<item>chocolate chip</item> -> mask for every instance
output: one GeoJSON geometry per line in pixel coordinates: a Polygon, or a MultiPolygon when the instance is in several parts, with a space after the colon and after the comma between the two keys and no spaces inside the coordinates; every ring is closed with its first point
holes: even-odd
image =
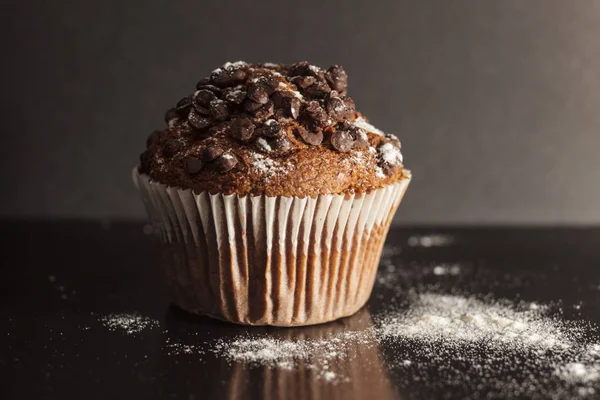
{"type": "Polygon", "coordinates": [[[273,150],[279,153],[284,153],[292,149],[293,148],[293,144],[290,139],[284,136],[281,137],[277,138],[276,138],[270,141],[269,140],[269,144],[273,150]]]}
{"type": "Polygon", "coordinates": [[[365,149],[369,148],[370,144],[369,144],[368,140],[362,140],[358,139],[360,140],[355,140],[354,143],[353,148],[358,149],[365,149]]]}
{"type": "Polygon", "coordinates": [[[311,74],[310,65],[308,62],[304,61],[291,65],[289,74],[292,76],[298,75],[299,76],[307,76],[311,74]]]}
{"type": "Polygon", "coordinates": [[[247,72],[242,69],[238,69],[233,71],[232,70],[231,76],[234,81],[238,83],[245,81],[247,77],[247,72]]]}
{"type": "Polygon", "coordinates": [[[331,88],[342,94],[345,94],[347,90],[347,75],[344,69],[340,66],[334,65],[328,69],[325,75],[327,81],[331,88]]]}
{"type": "Polygon", "coordinates": [[[281,127],[278,121],[274,119],[270,119],[265,121],[263,125],[258,129],[258,135],[272,138],[277,137],[281,135],[281,127]]]}
{"type": "Polygon", "coordinates": [[[343,152],[347,152],[351,150],[355,141],[349,131],[335,131],[331,137],[331,143],[334,148],[338,151],[343,152]]]}
{"type": "Polygon", "coordinates": [[[148,173],[151,167],[152,161],[152,153],[148,150],[147,150],[140,154],[140,172],[144,173],[148,173]]]}
{"type": "Polygon", "coordinates": [[[339,121],[344,119],[348,117],[354,113],[353,102],[351,103],[345,101],[340,97],[338,95],[336,91],[331,91],[331,93],[327,96],[326,101],[326,109],[328,114],[334,119],[339,121]]]}
{"type": "Polygon", "coordinates": [[[201,90],[208,90],[212,92],[216,95],[218,96],[221,95],[222,91],[222,89],[217,87],[213,85],[207,84],[196,89],[201,90]]]}
{"type": "Polygon", "coordinates": [[[230,86],[235,82],[229,70],[224,68],[218,68],[211,73],[210,78],[211,82],[218,87],[225,87],[230,86]]]}
{"type": "Polygon", "coordinates": [[[385,134],[385,138],[395,147],[399,149],[401,149],[401,143],[397,137],[395,135],[391,134],[385,134]]]}
{"type": "Polygon", "coordinates": [[[283,91],[277,91],[273,93],[271,98],[275,106],[279,110],[281,110],[281,114],[286,117],[290,117],[296,119],[299,115],[301,104],[300,100],[296,98],[293,94],[283,91]]]}
{"type": "Polygon", "coordinates": [[[324,98],[331,90],[331,89],[327,83],[318,81],[312,85],[303,90],[303,93],[307,95],[308,96],[315,98],[324,98]]]}
{"type": "Polygon", "coordinates": [[[294,83],[297,87],[301,89],[305,89],[307,88],[316,82],[316,78],[312,76],[298,76],[293,78],[292,79],[292,83],[294,83]]]}
{"type": "Polygon", "coordinates": [[[216,95],[211,91],[207,89],[199,89],[201,90],[197,90],[194,94],[193,99],[194,106],[197,106],[205,108],[208,107],[211,101],[216,98],[216,95]]]}
{"type": "Polygon", "coordinates": [[[243,107],[245,112],[252,114],[254,114],[257,110],[263,106],[263,104],[257,103],[253,101],[250,99],[246,99],[244,102],[243,107]]]}
{"type": "Polygon", "coordinates": [[[164,116],[165,121],[169,127],[173,127],[179,118],[179,114],[175,108],[170,108],[165,114],[165,118],[164,116]]]}
{"type": "Polygon", "coordinates": [[[318,126],[323,126],[327,125],[328,118],[327,114],[318,101],[314,100],[308,102],[305,106],[302,113],[315,122],[318,126]]]}
{"type": "Polygon", "coordinates": [[[201,159],[205,162],[209,162],[213,161],[219,157],[224,153],[224,150],[220,147],[219,146],[207,145],[203,150],[201,154],[201,159]]]}
{"type": "Polygon", "coordinates": [[[158,141],[161,131],[155,130],[149,135],[146,141],[147,148],[151,147],[153,145],[158,141]]]}
{"type": "Polygon", "coordinates": [[[205,86],[209,84],[210,82],[210,78],[208,77],[204,77],[197,82],[196,87],[198,89],[200,89],[205,86]]]}
{"type": "Polygon", "coordinates": [[[194,106],[194,110],[199,114],[205,116],[210,116],[210,110],[207,108],[195,105],[194,106]]]}
{"type": "Polygon", "coordinates": [[[211,164],[211,167],[215,170],[219,172],[226,172],[231,170],[238,164],[237,158],[228,152],[224,153],[211,164]]]}
{"type": "Polygon", "coordinates": [[[273,101],[274,105],[277,109],[285,107],[284,106],[284,102],[286,98],[291,96],[292,95],[287,92],[281,91],[277,90],[279,91],[275,91],[271,97],[272,102],[273,101]]]}
{"type": "Polygon", "coordinates": [[[323,140],[323,132],[320,130],[314,132],[310,132],[301,126],[294,127],[294,133],[302,138],[305,143],[316,146],[321,144],[323,140]]]}
{"type": "Polygon", "coordinates": [[[185,169],[188,174],[193,175],[198,173],[203,169],[204,165],[204,163],[199,158],[193,157],[189,157],[185,159],[184,164],[185,169]]]}
{"type": "Polygon", "coordinates": [[[277,153],[279,156],[284,154],[293,148],[293,144],[291,140],[285,136],[270,139],[260,138],[256,141],[259,151],[266,153],[277,153]]]}
{"type": "Polygon", "coordinates": [[[354,101],[350,97],[346,96],[345,96],[341,98],[344,102],[348,111],[346,118],[350,118],[351,117],[355,114],[356,110],[354,101]]]}
{"type": "Polygon", "coordinates": [[[298,118],[300,111],[301,104],[300,100],[294,97],[292,97],[289,101],[289,102],[284,109],[285,113],[295,119],[298,118]]]}
{"type": "Polygon", "coordinates": [[[273,94],[277,89],[279,86],[279,80],[277,79],[273,76],[269,76],[259,79],[261,84],[265,89],[269,95],[273,94]]]}
{"type": "Polygon", "coordinates": [[[180,115],[186,115],[192,106],[192,98],[188,96],[187,96],[178,101],[175,108],[180,115]]]}
{"type": "Polygon", "coordinates": [[[377,148],[379,161],[379,165],[383,171],[386,175],[390,175],[394,173],[397,169],[402,167],[402,156],[398,148],[396,148],[390,141],[386,141],[379,144],[377,148]]]}
{"type": "Polygon", "coordinates": [[[166,157],[172,157],[176,154],[181,150],[183,146],[180,141],[179,141],[175,139],[170,139],[165,142],[162,150],[162,154],[166,157]]]}
{"type": "Polygon", "coordinates": [[[269,101],[269,94],[264,85],[256,84],[252,84],[248,89],[247,96],[256,103],[265,104],[269,101]]]}
{"type": "Polygon", "coordinates": [[[274,113],[274,106],[273,102],[269,100],[269,101],[257,110],[254,113],[255,118],[259,120],[265,120],[272,116],[274,113]]]}
{"type": "Polygon", "coordinates": [[[212,123],[210,119],[200,114],[196,109],[192,109],[188,116],[188,121],[191,126],[196,129],[200,131],[204,131],[210,127],[212,123]]]}
{"type": "Polygon", "coordinates": [[[215,99],[210,102],[209,108],[210,114],[215,120],[219,121],[223,121],[227,119],[231,114],[231,110],[226,102],[219,99],[215,99]]]}
{"type": "Polygon", "coordinates": [[[354,148],[359,148],[364,149],[369,147],[370,145],[368,140],[368,136],[365,130],[363,129],[348,123],[345,123],[344,125],[352,136],[354,140],[354,148]]]}
{"type": "Polygon", "coordinates": [[[242,103],[245,99],[247,94],[246,90],[239,86],[240,87],[227,88],[223,90],[223,98],[234,105],[238,105],[242,103]]]}
{"type": "Polygon", "coordinates": [[[245,117],[237,118],[231,123],[230,129],[232,136],[242,141],[247,141],[251,139],[255,130],[255,126],[249,119],[245,117]]]}

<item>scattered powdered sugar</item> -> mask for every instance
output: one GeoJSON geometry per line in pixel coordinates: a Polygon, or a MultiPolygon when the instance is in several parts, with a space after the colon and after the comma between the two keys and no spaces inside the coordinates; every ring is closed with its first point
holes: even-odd
{"type": "Polygon", "coordinates": [[[321,68],[320,68],[317,66],[313,65],[309,65],[309,69],[313,72],[317,74],[321,72],[321,68]]]}
{"type": "Polygon", "coordinates": [[[171,341],[168,337],[165,342],[164,348],[167,355],[187,355],[200,356],[205,354],[205,350],[201,344],[186,344],[174,341],[171,341]]]}
{"type": "Polygon", "coordinates": [[[263,151],[270,152],[272,151],[272,147],[270,145],[263,137],[259,138],[258,137],[257,144],[263,151]]]}
{"type": "Polygon", "coordinates": [[[136,313],[129,314],[127,313],[122,313],[120,314],[109,314],[109,315],[100,317],[99,320],[107,329],[114,331],[121,331],[130,334],[134,334],[142,332],[143,330],[155,328],[159,326],[159,321],[141,315],[136,313]]]}
{"type": "Polygon", "coordinates": [[[301,93],[294,89],[293,86],[285,82],[281,81],[280,81],[278,85],[279,90],[284,90],[289,93],[293,95],[295,97],[300,100],[303,100],[304,98],[301,93]]]}
{"type": "Polygon", "coordinates": [[[440,264],[442,265],[438,265],[433,268],[433,274],[436,275],[440,276],[445,275],[459,275],[461,271],[461,268],[459,264],[440,264]]]}
{"type": "Polygon", "coordinates": [[[225,97],[226,100],[231,102],[235,102],[238,98],[245,96],[245,91],[244,86],[240,85],[239,85],[226,92],[225,97]]]}
{"type": "Polygon", "coordinates": [[[318,339],[281,339],[268,336],[258,337],[239,337],[230,341],[218,340],[211,350],[219,357],[223,357],[231,362],[240,362],[250,365],[289,370],[297,368],[301,363],[304,368],[315,370],[317,378],[334,384],[349,381],[349,377],[345,375],[343,370],[337,370],[338,365],[351,362],[353,351],[358,347],[372,347],[375,343],[375,333],[371,328],[360,331],[346,331],[318,339]]]}
{"type": "Polygon", "coordinates": [[[556,371],[556,375],[566,382],[573,384],[583,384],[599,380],[600,378],[600,364],[590,364],[588,365],[578,362],[570,363],[563,366],[558,367],[556,371]]]}
{"type": "Polygon", "coordinates": [[[280,65],[275,63],[269,62],[265,62],[267,63],[263,63],[264,66],[268,68],[278,68],[279,66],[280,65]]]}
{"type": "Polygon", "coordinates": [[[434,234],[429,235],[425,235],[411,236],[408,239],[408,245],[411,247],[431,247],[446,246],[452,244],[454,241],[453,237],[446,235],[434,234]]]}
{"type": "MultiPolygon", "coordinates": [[[[203,345],[166,342],[165,348],[168,354],[202,356],[206,348],[217,357],[231,363],[241,363],[251,367],[263,367],[282,370],[312,370],[317,379],[329,384],[343,384],[361,377],[349,372],[349,365],[365,362],[364,348],[376,355],[382,346],[387,348],[384,366],[392,373],[401,377],[400,384],[409,385],[423,381],[429,389],[460,388],[471,397],[504,398],[512,397],[569,399],[593,396],[600,388],[600,343],[590,343],[589,326],[581,321],[569,321],[557,315],[554,305],[496,300],[489,296],[447,294],[426,291],[410,292],[403,302],[390,304],[374,316],[375,323],[366,324],[357,329],[333,333],[317,338],[288,334],[283,329],[271,334],[246,334],[232,338],[222,338],[203,345]]],[[[400,268],[390,264],[383,267],[378,276],[396,276],[396,280],[386,279],[383,283],[391,289],[400,287],[400,268]]],[[[429,276],[439,276],[435,269],[442,266],[444,271],[461,271],[460,265],[446,264],[430,268],[429,276]]]]}
{"type": "Polygon", "coordinates": [[[386,143],[379,147],[379,151],[384,162],[385,162],[392,166],[398,166],[402,164],[403,158],[401,153],[399,149],[391,143],[386,143]]]}
{"type": "Polygon", "coordinates": [[[420,341],[466,342],[485,342],[492,346],[519,346],[538,347],[543,349],[554,348],[567,349],[573,344],[573,336],[582,333],[575,330],[568,330],[552,319],[544,318],[542,314],[529,308],[524,310],[517,310],[502,302],[487,303],[472,297],[426,293],[417,296],[409,310],[398,314],[390,313],[381,320],[381,333],[383,337],[397,337],[418,339],[420,341]]]}
{"type": "Polygon", "coordinates": [[[347,157],[343,160],[344,163],[354,165],[364,165],[368,160],[368,158],[364,152],[353,149],[349,152],[347,157]]]}
{"type": "MultiPolygon", "coordinates": [[[[474,393],[484,387],[491,390],[495,397],[523,396],[530,398],[543,398],[551,393],[558,398],[571,398],[571,395],[586,396],[595,393],[595,385],[600,379],[600,344],[585,345],[585,326],[548,315],[549,307],[537,304],[533,307],[524,302],[514,303],[504,300],[425,292],[413,294],[406,307],[395,311],[388,309],[375,316],[376,323],[361,330],[346,331],[318,339],[298,338],[279,338],[268,335],[250,335],[216,341],[210,350],[217,356],[230,362],[286,370],[305,368],[315,371],[315,376],[322,381],[337,384],[348,382],[351,378],[341,366],[360,361],[351,355],[357,347],[378,349],[382,344],[396,349],[386,365],[393,371],[401,371],[413,381],[429,381],[432,373],[439,374],[429,385],[440,387],[459,385],[474,393]]],[[[388,273],[394,273],[396,269],[392,264],[387,267],[388,273]]]]}
{"type": "Polygon", "coordinates": [[[376,177],[379,178],[386,178],[386,176],[381,167],[380,166],[376,166],[376,177]]]}
{"type": "Polygon", "coordinates": [[[217,73],[221,71],[221,68],[222,68],[228,70],[240,68],[244,67],[248,64],[247,63],[243,61],[238,61],[234,62],[227,62],[220,68],[217,68],[217,69],[213,71],[213,73],[217,73]]]}
{"type": "MultiPolygon", "coordinates": [[[[252,166],[259,170],[264,176],[268,178],[273,176],[277,174],[286,173],[289,171],[290,165],[288,164],[283,164],[279,161],[276,161],[263,155],[259,153],[251,153],[252,161],[252,166]]],[[[264,139],[260,138],[259,141],[264,139]]]]}
{"type": "Polygon", "coordinates": [[[365,119],[363,117],[359,117],[354,120],[353,123],[355,126],[363,129],[371,133],[383,136],[384,134],[385,133],[372,125],[365,119]]]}
{"type": "Polygon", "coordinates": [[[598,352],[600,344],[586,344],[586,330],[590,327],[580,321],[571,321],[552,315],[549,305],[482,298],[467,296],[426,293],[412,295],[406,308],[393,312],[385,312],[378,316],[376,330],[381,340],[397,348],[396,360],[391,361],[391,369],[403,369],[415,380],[428,380],[435,376],[435,383],[431,384],[439,388],[460,386],[474,397],[483,397],[479,390],[483,390],[487,397],[500,398],[514,397],[541,398],[572,398],[576,395],[582,397],[594,394],[600,381],[600,358],[598,352]],[[406,359],[419,361],[406,363],[406,359]]]}

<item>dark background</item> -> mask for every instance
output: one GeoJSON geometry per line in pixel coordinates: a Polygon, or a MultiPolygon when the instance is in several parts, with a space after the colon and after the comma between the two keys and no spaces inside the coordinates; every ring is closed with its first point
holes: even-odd
{"type": "Polygon", "coordinates": [[[163,126],[163,112],[192,88],[197,80],[225,61],[286,62],[305,60],[324,66],[342,64],[350,74],[350,96],[377,127],[400,136],[406,165],[415,175],[396,220],[409,224],[449,223],[588,224],[600,222],[600,0],[413,1],[181,1],[12,1],[0,1],[1,98],[1,214],[6,217],[145,217],[129,176],[150,130],[163,126]]]}

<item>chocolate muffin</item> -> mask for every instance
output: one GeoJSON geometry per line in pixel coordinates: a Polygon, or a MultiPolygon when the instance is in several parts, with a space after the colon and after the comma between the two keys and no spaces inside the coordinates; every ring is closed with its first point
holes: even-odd
{"type": "Polygon", "coordinates": [[[133,176],[150,217],[164,245],[165,267],[174,303],[188,311],[242,324],[292,326],[322,323],[353,314],[365,304],[371,292],[383,244],[394,213],[410,181],[410,172],[404,169],[399,140],[394,135],[385,134],[368,123],[347,94],[347,74],[341,66],[332,66],[327,71],[303,61],[292,65],[227,63],[198,82],[194,92],[178,101],[165,115],[166,128],[151,133],[133,176]]]}

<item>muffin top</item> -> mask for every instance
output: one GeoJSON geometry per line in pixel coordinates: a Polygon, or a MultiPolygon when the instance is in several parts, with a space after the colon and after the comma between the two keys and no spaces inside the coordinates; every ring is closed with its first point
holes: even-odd
{"type": "Polygon", "coordinates": [[[139,171],[150,176],[153,180],[173,187],[190,188],[197,193],[202,192],[250,195],[313,197],[320,194],[340,194],[363,193],[394,183],[409,176],[409,172],[403,168],[400,142],[396,136],[382,132],[368,123],[365,117],[356,110],[353,100],[347,95],[347,74],[341,66],[333,66],[325,70],[303,61],[292,65],[274,64],[250,64],[241,61],[225,64],[197,83],[195,91],[166,112],[165,119],[168,127],[153,132],[148,138],[146,151],[141,154],[139,171]]]}

